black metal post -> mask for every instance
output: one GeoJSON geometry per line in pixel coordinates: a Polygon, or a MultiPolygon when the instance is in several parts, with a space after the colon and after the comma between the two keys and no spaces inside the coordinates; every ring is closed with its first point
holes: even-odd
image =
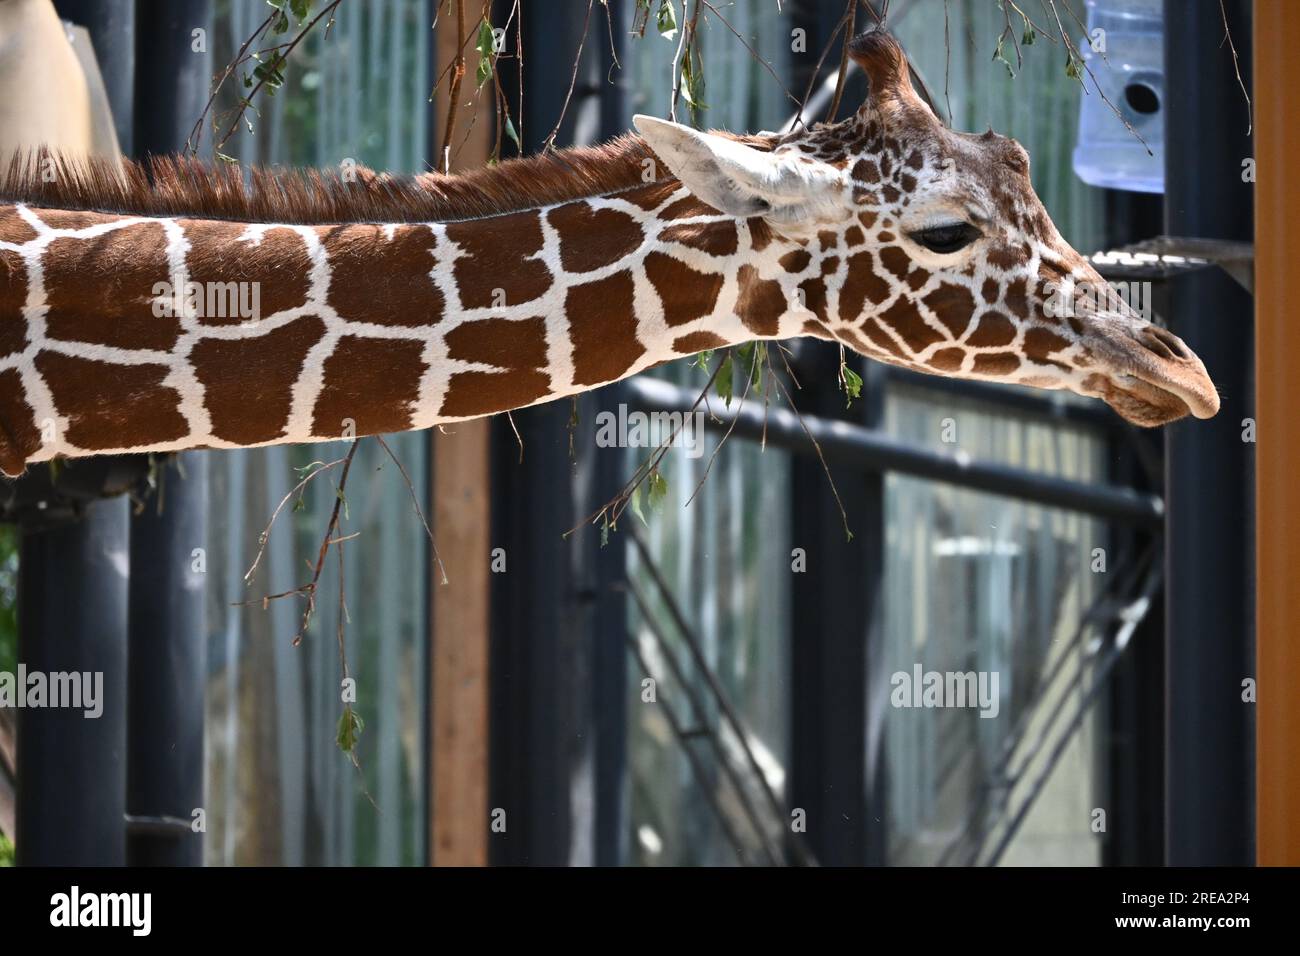
{"type": "MultiPolygon", "coordinates": [[[[208,455],[187,453],[159,463],[158,490],[132,520],[130,549],[127,813],[131,819],[128,829],[128,862],[132,865],[201,865],[202,836],[191,828],[192,813],[202,805],[205,653],[204,590],[208,455]]],[[[134,138],[137,156],[169,153],[181,149],[204,104],[210,73],[206,42],[212,19],[212,0],[140,0],[135,41],[138,67],[134,138]]]]}
{"type": "MultiPolygon", "coordinates": [[[[791,486],[793,547],[803,551],[806,564],[797,574],[792,567],[791,648],[791,752],[789,807],[806,812],[806,838],[820,864],[845,866],[884,862],[884,750],[881,715],[869,719],[871,652],[879,647],[879,598],[884,565],[884,474],[831,462],[830,471],[846,513],[844,518],[827,484],[827,475],[818,458],[801,456],[794,461],[791,486]],[[855,537],[847,540],[845,521],[855,537]]],[[[880,364],[857,361],[863,379],[862,402],[850,412],[858,425],[877,426],[883,411],[884,372],[880,364]]],[[[802,342],[796,372],[803,383],[835,383],[839,357],[835,349],[802,342]]],[[[844,397],[830,385],[806,385],[799,397],[802,413],[840,419],[846,415],[844,397]]],[[[888,685],[875,702],[888,701],[888,685]]]]}
{"type": "Polygon", "coordinates": [[[79,674],[98,684],[97,717],[86,716],[86,708],[21,708],[18,712],[17,862],[21,865],[54,866],[122,865],[125,855],[124,823],[126,707],[127,500],[123,498],[93,503],[79,522],[23,534],[20,556],[19,607],[19,660],[29,674],[79,674]]]}
{"type": "MultiPolygon", "coordinates": [[[[1166,862],[1171,865],[1248,865],[1253,862],[1254,714],[1242,698],[1242,681],[1254,671],[1253,446],[1243,441],[1243,419],[1253,416],[1253,306],[1251,298],[1219,270],[1209,270],[1172,281],[1169,324],[1206,363],[1222,395],[1222,410],[1213,421],[1182,421],[1166,430],[1167,567],[1166,862]]],[[[1253,154],[1246,105],[1224,34],[1224,12],[1249,90],[1251,50],[1250,4],[1244,0],[1213,0],[1165,0],[1166,88],[1178,92],[1166,101],[1166,232],[1171,236],[1242,240],[1252,239],[1253,187],[1244,179],[1243,164],[1253,154]]]]}
{"type": "Polygon", "coordinates": [[[207,470],[203,453],[190,453],[160,466],[162,489],[131,522],[130,541],[127,811],[129,818],[126,861],[131,865],[197,866],[202,864],[202,834],[192,829],[193,812],[203,804],[205,636],[204,585],[206,566],[207,470]]]}

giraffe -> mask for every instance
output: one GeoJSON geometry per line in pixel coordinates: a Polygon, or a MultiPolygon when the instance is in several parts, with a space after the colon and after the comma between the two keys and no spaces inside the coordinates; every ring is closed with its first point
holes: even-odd
{"type": "Polygon", "coordinates": [[[263,446],[422,428],[516,409],[596,388],[674,358],[750,341],[810,336],[842,344],[873,359],[933,374],[1072,391],[1101,398],[1127,420],[1144,427],[1218,412],[1218,395],[1201,361],[1180,339],[1121,304],[1077,293],[1081,287],[1107,288],[1091,266],[1062,239],[1031,187],[1028,155],[1013,139],[949,131],[913,90],[900,46],[875,30],[853,38],[850,53],[869,79],[868,100],[848,119],[783,135],[708,133],[645,116],[635,118],[640,137],[508,162],[461,176],[255,171],[247,188],[239,171],[175,158],[121,170],[56,161],[52,178],[16,162],[0,190],[0,468],[10,476],[56,456],[263,446]]]}

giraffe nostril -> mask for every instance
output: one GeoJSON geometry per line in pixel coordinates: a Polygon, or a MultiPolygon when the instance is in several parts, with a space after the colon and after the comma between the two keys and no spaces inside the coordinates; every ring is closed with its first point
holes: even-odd
{"type": "Polygon", "coordinates": [[[1166,329],[1152,325],[1144,328],[1140,340],[1147,349],[1164,359],[1172,361],[1189,359],[1192,353],[1179,337],[1166,329]]]}

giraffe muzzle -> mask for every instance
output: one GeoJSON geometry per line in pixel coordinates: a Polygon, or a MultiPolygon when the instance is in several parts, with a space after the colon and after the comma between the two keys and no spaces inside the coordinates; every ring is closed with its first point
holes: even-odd
{"type": "Polygon", "coordinates": [[[1100,320],[1094,325],[1097,335],[1091,344],[1107,368],[1106,374],[1093,377],[1105,380],[1089,383],[1112,408],[1132,423],[1148,427],[1158,426],[1192,415],[1199,419],[1212,418],[1220,410],[1219,394],[1202,361],[1179,337],[1166,329],[1146,323],[1136,325],[1124,320],[1112,321],[1100,320]]]}

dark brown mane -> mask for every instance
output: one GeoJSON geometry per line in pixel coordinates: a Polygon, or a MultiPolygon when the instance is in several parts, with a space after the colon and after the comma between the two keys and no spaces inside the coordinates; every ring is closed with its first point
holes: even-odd
{"type": "MultiPolygon", "coordinates": [[[[454,221],[549,205],[570,200],[626,190],[647,183],[645,160],[655,156],[639,137],[626,134],[607,143],[507,161],[459,175],[381,173],[357,166],[354,182],[345,182],[342,170],[251,168],[247,183],[241,167],[176,156],[152,158],[148,163],[124,162],[120,173],[116,164],[103,160],[70,160],[53,154],[16,155],[0,182],[0,203],[20,202],[41,207],[163,217],[205,218],[249,222],[316,224],[370,222],[454,221]]],[[[655,159],[654,171],[666,178],[669,172],[655,159]]]]}

